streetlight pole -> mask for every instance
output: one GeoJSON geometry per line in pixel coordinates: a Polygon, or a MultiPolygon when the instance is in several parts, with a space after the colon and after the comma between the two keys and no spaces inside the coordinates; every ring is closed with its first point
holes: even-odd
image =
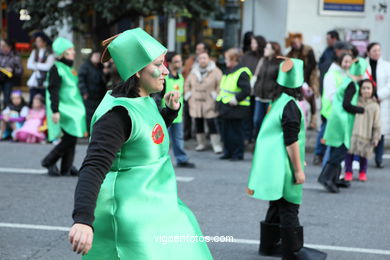
{"type": "Polygon", "coordinates": [[[224,21],[225,19],[224,40],[223,49],[226,50],[230,48],[237,47],[239,47],[238,36],[239,23],[240,19],[239,6],[239,1],[237,0],[226,0],[225,5],[225,12],[224,21]]]}

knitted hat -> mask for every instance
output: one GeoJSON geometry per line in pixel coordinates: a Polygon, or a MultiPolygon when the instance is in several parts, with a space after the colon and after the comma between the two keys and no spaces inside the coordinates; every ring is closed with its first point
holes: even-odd
{"type": "Polygon", "coordinates": [[[277,83],[282,86],[284,87],[291,88],[297,88],[302,86],[304,82],[304,80],[303,61],[299,59],[283,57],[280,56],[276,58],[280,58],[285,59],[280,65],[277,79],[277,83]]]}
{"type": "Polygon", "coordinates": [[[112,57],[119,73],[123,81],[125,81],[152,62],[161,55],[165,53],[167,50],[162,44],[140,28],[136,28],[123,32],[104,41],[103,46],[107,42],[111,41],[108,46],[104,51],[102,57],[102,62],[106,62],[112,57]]]}
{"type": "Polygon", "coordinates": [[[63,54],[66,50],[74,47],[73,43],[65,38],[59,37],[53,42],[52,46],[53,50],[57,56],[59,56],[63,54]]]}
{"type": "Polygon", "coordinates": [[[364,75],[367,68],[367,64],[366,60],[360,57],[355,60],[355,62],[351,65],[350,70],[351,75],[360,76],[364,75]]]}

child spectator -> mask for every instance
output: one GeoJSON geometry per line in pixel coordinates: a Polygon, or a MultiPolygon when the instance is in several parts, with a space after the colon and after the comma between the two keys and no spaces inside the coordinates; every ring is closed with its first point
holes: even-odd
{"type": "Polygon", "coordinates": [[[44,141],[45,137],[44,133],[38,130],[42,125],[45,118],[45,112],[44,99],[42,95],[36,94],[33,99],[32,103],[32,107],[27,115],[26,120],[24,124],[21,128],[17,130],[15,136],[17,140],[21,142],[34,143],[39,143],[44,141]]]}
{"type": "Polygon", "coordinates": [[[375,99],[376,93],[372,81],[366,79],[360,82],[360,86],[358,106],[364,107],[364,114],[356,114],[355,118],[351,141],[351,146],[345,159],[345,181],[352,181],[353,175],[352,164],[354,156],[358,154],[360,163],[359,180],[362,181],[367,181],[366,171],[367,173],[367,161],[373,154],[374,147],[377,145],[381,137],[380,108],[376,98],[375,99]]]}
{"type": "Polygon", "coordinates": [[[8,138],[11,135],[14,140],[15,138],[15,131],[20,128],[23,124],[27,115],[28,115],[29,110],[23,98],[20,90],[12,91],[11,97],[11,101],[7,107],[3,111],[0,117],[1,122],[0,133],[0,140],[8,138]]]}

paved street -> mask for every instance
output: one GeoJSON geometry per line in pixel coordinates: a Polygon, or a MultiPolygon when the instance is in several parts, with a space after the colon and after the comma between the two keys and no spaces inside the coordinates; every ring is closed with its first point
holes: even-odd
{"type": "MultiPolygon", "coordinates": [[[[77,179],[73,177],[48,178],[39,164],[40,159],[51,149],[52,145],[31,145],[0,142],[0,260],[16,260],[35,259],[44,260],[81,259],[70,250],[67,238],[67,229],[72,223],[71,214],[73,203],[73,194],[77,179]]],[[[385,160],[385,169],[374,169],[371,162],[368,174],[369,181],[365,183],[353,182],[352,187],[337,194],[328,194],[315,182],[321,168],[310,165],[311,155],[306,159],[309,165],[306,169],[307,181],[304,187],[304,201],[300,211],[300,219],[305,228],[305,243],[314,247],[322,249],[328,253],[328,259],[359,260],[390,259],[390,225],[389,221],[390,209],[390,159],[385,160]]],[[[268,203],[247,197],[244,192],[250,168],[251,154],[246,154],[245,162],[227,162],[218,160],[216,155],[209,152],[198,153],[190,151],[191,160],[197,164],[197,169],[177,169],[179,196],[193,211],[197,217],[204,234],[211,236],[234,236],[234,243],[208,243],[215,259],[232,260],[276,259],[257,256],[259,232],[259,221],[264,218],[268,203]]],[[[86,145],[78,145],[77,150],[76,166],[80,166],[86,149],[86,145]]]]}

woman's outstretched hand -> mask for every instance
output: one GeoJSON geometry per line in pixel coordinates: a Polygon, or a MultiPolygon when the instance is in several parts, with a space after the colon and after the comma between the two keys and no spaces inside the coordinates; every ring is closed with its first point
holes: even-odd
{"type": "Polygon", "coordinates": [[[178,110],[180,107],[180,101],[179,103],[180,93],[177,91],[170,91],[164,95],[164,100],[167,107],[172,110],[178,110]]]}
{"type": "Polygon", "coordinates": [[[88,253],[92,246],[93,236],[93,232],[92,228],[88,225],[78,223],[74,224],[70,230],[69,235],[69,240],[72,245],[72,250],[78,254],[80,254],[80,253],[84,255],[88,253]]]}

